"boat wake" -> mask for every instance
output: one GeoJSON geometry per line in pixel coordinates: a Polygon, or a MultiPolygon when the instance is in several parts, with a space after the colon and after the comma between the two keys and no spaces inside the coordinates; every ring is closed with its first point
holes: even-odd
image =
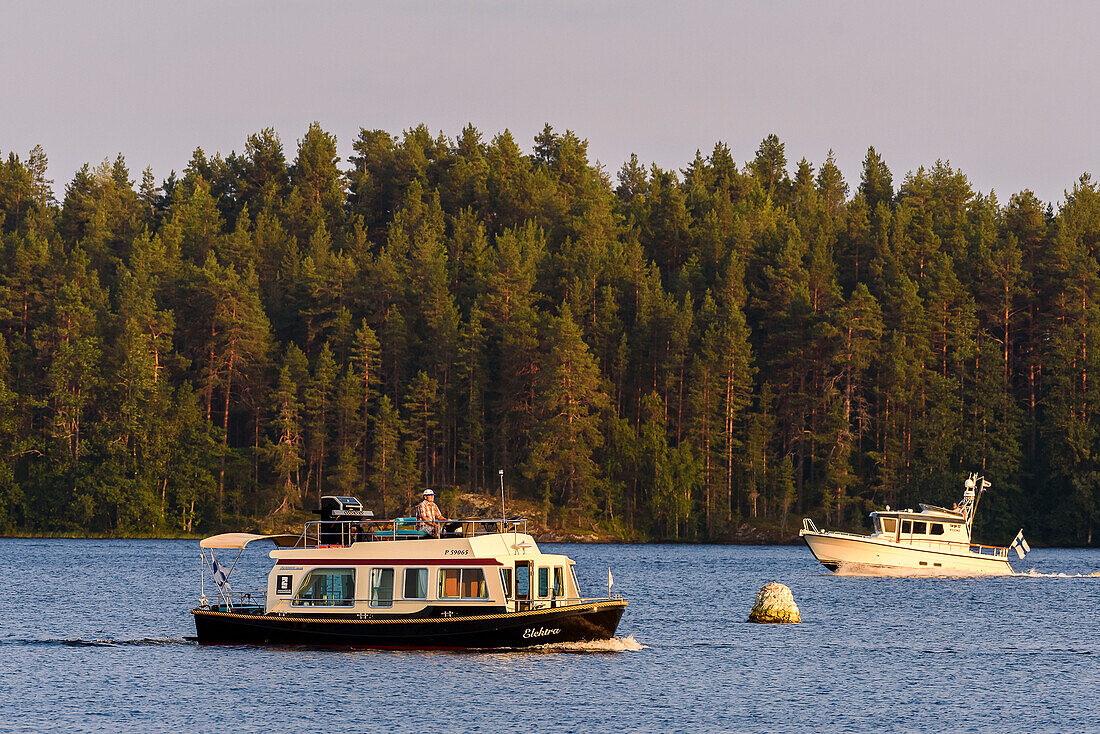
{"type": "Polygon", "coordinates": [[[37,645],[67,647],[113,647],[136,646],[158,646],[191,645],[195,643],[183,638],[146,638],[117,640],[113,639],[87,639],[79,638],[65,639],[61,638],[27,639],[6,639],[0,640],[0,646],[32,646],[37,645]]]}
{"type": "Polygon", "coordinates": [[[837,576],[854,577],[873,577],[896,578],[912,577],[927,578],[974,578],[993,577],[1002,578],[1010,576],[1024,578],[1100,578],[1100,571],[1086,574],[1077,574],[1057,572],[1051,572],[1045,573],[1032,569],[1017,571],[1011,574],[988,574],[945,571],[938,569],[932,570],[876,566],[864,564],[846,563],[840,565],[832,574],[837,576]]]}
{"type": "Polygon", "coordinates": [[[1096,578],[1100,577],[1100,571],[1086,574],[1074,574],[1057,572],[1051,573],[1045,573],[1039,572],[1034,569],[1029,569],[1025,571],[1017,571],[1014,575],[1019,577],[1034,578],[1096,578]]]}
{"type": "Polygon", "coordinates": [[[833,575],[851,577],[874,577],[897,578],[911,577],[930,578],[969,578],[993,576],[999,576],[1005,574],[994,574],[934,569],[887,567],[856,563],[841,563],[833,573],[833,575]]]}
{"type": "Polygon", "coordinates": [[[613,637],[609,639],[584,642],[571,642],[551,643],[525,648],[525,651],[540,652],[594,653],[608,653],[641,651],[647,647],[637,641],[632,634],[625,637],[613,637]]]}

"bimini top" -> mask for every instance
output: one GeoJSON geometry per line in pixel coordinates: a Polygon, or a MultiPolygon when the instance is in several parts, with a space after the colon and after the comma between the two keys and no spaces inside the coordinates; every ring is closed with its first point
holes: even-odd
{"type": "Polygon", "coordinates": [[[278,547],[293,547],[301,536],[294,534],[283,534],[261,535],[239,532],[230,532],[209,537],[200,541],[200,548],[233,549],[243,550],[248,544],[258,540],[270,540],[278,547]]]}

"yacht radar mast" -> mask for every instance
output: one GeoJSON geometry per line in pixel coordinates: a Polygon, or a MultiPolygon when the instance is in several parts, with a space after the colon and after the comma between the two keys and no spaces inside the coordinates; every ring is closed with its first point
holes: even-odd
{"type": "Polygon", "coordinates": [[[974,515],[981,495],[992,486],[990,482],[975,472],[970,475],[964,484],[965,488],[963,499],[959,507],[965,518],[968,535],[971,534],[974,515]]]}

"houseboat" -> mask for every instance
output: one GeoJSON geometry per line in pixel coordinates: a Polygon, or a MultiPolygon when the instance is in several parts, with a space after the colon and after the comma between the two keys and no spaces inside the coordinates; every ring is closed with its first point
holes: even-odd
{"type": "Polygon", "coordinates": [[[610,593],[611,571],[606,598],[582,597],[571,558],[541,552],[522,519],[469,519],[448,522],[440,535],[417,529],[415,517],[379,521],[353,497],[322,497],[321,520],[307,523],[300,535],[264,535],[228,533],[202,539],[201,605],[192,610],[199,643],[345,646],[396,649],[519,648],[550,643],[591,641],[612,638],[628,602],[610,593]],[[266,591],[234,592],[228,581],[245,547],[260,540],[275,543],[266,591]],[[213,555],[221,549],[238,552],[228,570],[213,555]],[[213,601],[206,598],[208,563],[217,596],[213,601]]]}
{"type": "Polygon", "coordinates": [[[805,518],[800,534],[818,561],[832,571],[872,571],[887,569],[908,574],[955,575],[1008,575],[1013,573],[1008,557],[1011,549],[1022,559],[1030,549],[1020,530],[1010,547],[985,546],[973,543],[971,534],[974,515],[981,496],[992,485],[975,473],[965,481],[962,501],[950,509],[921,503],[920,510],[887,510],[869,513],[874,528],[871,535],[819,530],[810,518],[805,518]]]}

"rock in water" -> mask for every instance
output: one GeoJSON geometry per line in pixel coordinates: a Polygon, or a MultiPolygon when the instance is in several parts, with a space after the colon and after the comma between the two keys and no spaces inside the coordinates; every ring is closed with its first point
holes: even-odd
{"type": "Polygon", "coordinates": [[[766,623],[797,623],[801,622],[799,611],[790,589],[786,586],[775,582],[771,582],[763,586],[760,590],[747,622],[766,623]]]}

